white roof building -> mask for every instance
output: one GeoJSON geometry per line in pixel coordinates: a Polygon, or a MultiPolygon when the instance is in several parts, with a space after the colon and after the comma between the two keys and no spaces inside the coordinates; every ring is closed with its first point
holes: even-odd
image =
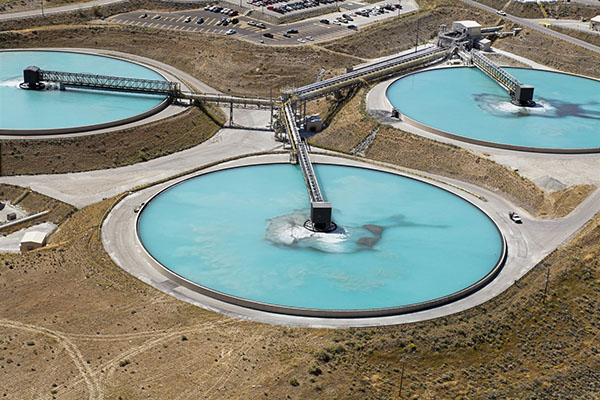
{"type": "Polygon", "coordinates": [[[599,15],[590,19],[590,29],[596,31],[600,31],[600,15],[599,15]]]}
{"type": "Polygon", "coordinates": [[[456,32],[466,33],[472,37],[476,37],[481,35],[481,25],[475,21],[469,20],[462,21],[453,21],[453,30],[456,32]]]}
{"type": "Polygon", "coordinates": [[[36,231],[27,231],[21,240],[20,247],[21,252],[27,251],[42,247],[46,244],[47,234],[48,233],[36,231]]]}

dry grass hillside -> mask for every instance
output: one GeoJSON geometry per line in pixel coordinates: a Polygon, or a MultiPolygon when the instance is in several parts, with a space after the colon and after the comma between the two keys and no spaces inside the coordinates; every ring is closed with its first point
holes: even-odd
{"type": "Polygon", "coordinates": [[[500,39],[495,42],[494,46],[512,53],[524,56],[532,60],[542,64],[559,70],[593,77],[600,78],[600,69],[596,67],[600,64],[600,55],[578,47],[570,45],[562,41],[530,30],[524,29],[519,36],[500,39]]]}
{"type": "Polygon", "coordinates": [[[185,304],[134,279],[113,264],[98,239],[98,226],[112,198],[76,212],[50,240],[65,243],[52,249],[20,255],[0,254],[0,370],[4,377],[0,395],[6,398],[111,399],[167,398],[364,399],[514,398],[594,399],[600,388],[600,350],[597,339],[600,331],[600,215],[590,222],[572,243],[554,252],[509,290],[490,302],[465,312],[431,321],[392,327],[336,330],[288,328],[237,320],[185,304]]]}
{"type": "Polygon", "coordinates": [[[453,2],[445,0],[420,0],[419,4],[422,9],[407,15],[388,19],[360,30],[359,33],[324,44],[323,47],[343,53],[366,58],[376,58],[396,53],[414,46],[417,38],[417,27],[419,43],[423,43],[432,39],[436,36],[441,24],[451,25],[452,21],[470,19],[476,20],[484,25],[492,25],[496,23],[497,17],[493,15],[472,7],[467,6],[460,2],[453,2]]]}
{"type": "MultiPolygon", "coordinates": [[[[548,3],[543,3],[544,8],[550,17],[568,19],[577,19],[584,17],[588,19],[600,13],[600,2],[595,6],[583,5],[576,2],[555,2],[554,4],[548,3]]],[[[543,12],[537,3],[521,3],[512,1],[508,2],[505,0],[478,0],[478,3],[484,4],[496,9],[502,9],[508,13],[523,18],[544,18],[543,12]]]]}
{"type": "Polygon", "coordinates": [[[9,202],[13,205],[18,205],[29,215],[40,213],[44,211],[49,211],[49,213],[35,219],[18,224],[8,228],[2,229],[1,234],[6,235],[41,222],[52,222],[58,225],[64,221],[75,211],[75,207],[55,199],[36,192],[29,189],[13,185],[5,184],[0,184],[0,202],[9,202]]]}
{"type": "Polygon", "coordinates": [[[31,140],[3,140],[0,151],[2,174],[7,175],[50,173],[59,173],[111,168],[148,160],[182,150],[203,142],[213,136],[223,123],[216,120],[203,110],[194,108],[167,119],[141,126],[109,133],[63,138],[31,140]]]}
{"type": "Polygon", "coordinates": [[[269,96],[271,88],[277,94],[280,89],[294,85],[299,86],[312,82],[320,69],[341,73],[346,65],[353,65],[362,61],[355,57],[339,54],[312,46],[275,47],[253,44],[221,35],[191,35],[179,32],[170,32],[125,26],[82,26],[73,28],[63,27],[49,27],[25,31],[0,33],[0,48],[55,47],[85,47],[109,49],[143,56],[167,63],[191,74],[222,92],[261,96],[269,96]]]}

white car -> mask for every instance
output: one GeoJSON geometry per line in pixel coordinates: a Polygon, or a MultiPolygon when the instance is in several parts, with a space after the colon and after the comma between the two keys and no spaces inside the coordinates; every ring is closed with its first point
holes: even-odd
{"type": "Polygon", "coordinates": [[[298,37],[297,42],[302,43],[306,43],[306,40],[302,39],[303,38],[299,38],[298,37]]]}
{"type": "Polygon", "coordinates": [[[191,17],[187,16],[189,17],[187,17],[184,19],[184,23],[188,23],[191,22],[191,17]]]}
{"type": "Polygon", "coordinates": [[[237,32],[233,29],[230,29],[224,33],[227,35],[232,35],[236,33],[237,32]]]}
{"type": "Polygon", "coordinates": [[[311,41],[313,41],[313,37],[311,36],[306,36],[306,40],[311,41]]]}
{"type": "Polygon", "coordinates": [[[505,16],[507,15],[505,11],[501,10],[497,10],[496,12],[498,15],[505,16]]]}
{"type": "Polygon", "coordinates": [[[509,216],[512,221],[518,224],[522,224],[522,220],[519,215],[515,212],[511,212],[513,211],[509,212],[509,216]]]}
{"type": "Polygon", "coordinates": [[[341,25],[341,22],[337,20],[334,20],[331,22],[335,25],[341,25]]]}

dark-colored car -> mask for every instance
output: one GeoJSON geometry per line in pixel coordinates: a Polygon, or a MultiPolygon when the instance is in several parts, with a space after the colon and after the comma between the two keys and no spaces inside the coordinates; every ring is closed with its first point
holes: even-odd
{"type": "Polygon", "coordinates": [[[273,34],[268,32],[266,33],[264,33],[263,36],[269,38],[273,38],[273,34]]]}
{"type": "Polygon", "coordinates": [[[286,33],[291,34],[296,34],[300,32],[296,29],[288,29],[286,33]]]}
{"type": "Polygon", "coordinates": [[[325,24],[329,24],[329,20],[325,19],[321,19],[320,22],[321,23],[325,24]]]}

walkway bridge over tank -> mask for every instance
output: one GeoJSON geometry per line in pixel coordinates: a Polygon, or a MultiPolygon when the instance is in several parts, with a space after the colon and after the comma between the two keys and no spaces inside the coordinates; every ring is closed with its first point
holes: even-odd
{"type": "Polygon", "coordinates": [[[360,67],[343,75],[309,85],[284,93],[284,97],[270,98],[235,96],[216,94],[198,93],[190,91],[182,91],[179,83],[161,80],[152,80],[56,71],[45,71],[35,66],[27,67],[24,71],[24,82],[20,85],[24,89],[42,89],[45,81],[59,84],[61,89],[65,87],[75,87],[101,90],[164,95],[177,99],[187,99],[195,103],[208,103],[230,107],[230,123],[234,106],[240,108],[270,109],[273,117],[273,109],[279,108],[282,128],[288,133],[293,153],[293,157],[300,165],[311,202],[311,217],[305,224],[306,228],[314,231],[327,232],[335,230],[337,226],[331,219],[332,208],[330,203],[326,201],[322,193],[309,156],[308,144],[301,138],[294,108],[301,101],[306,107],[306,101],[339,91],[345,88],[396,74],[402,71],[435,63],[450,55],[451,49],[432,46],[408,54],[404,54],[382,61],[360,67]]]}
{"type": "Polygon", "coordinates": [[[475,66],[499,84],[502,88],[508,92],[511,97],[513,103],[520,106],[534,106],[533,96],[534,86],[523,84],[501,67],[496,64],[484,55],[478,50],[473,49],[469,52],[459,51],[458,55],[469,65],[475,66]]]}
{"type": "Polygon", "coordinates": [[[336,229],[336,225],[331,219],[331,203],[326,201],[322,193],[309,156],[309,151],[307,143],[301,137],[295,119],[295,114],[289,101],[282,107],[282,117],[285,129],[289,135],[294,154],[301,168],[310,199],[311,203],[311,215],[310,220],[306,221],[305,227],[314,231],[328,232],[336,229]]]}
{"type": "Polygon", "coordinates": [[[288,92],[287,95],[294,100],[305,101],[324,96],[330,93],[358,84],[392,75],[412,67],[421,67],[444,58],[450,53],[450,50],[436,46],[430,46],[412,53],[399,55],[386,60],[373,63],[353,70],[343,75],[307,85],[288,92]]]}

